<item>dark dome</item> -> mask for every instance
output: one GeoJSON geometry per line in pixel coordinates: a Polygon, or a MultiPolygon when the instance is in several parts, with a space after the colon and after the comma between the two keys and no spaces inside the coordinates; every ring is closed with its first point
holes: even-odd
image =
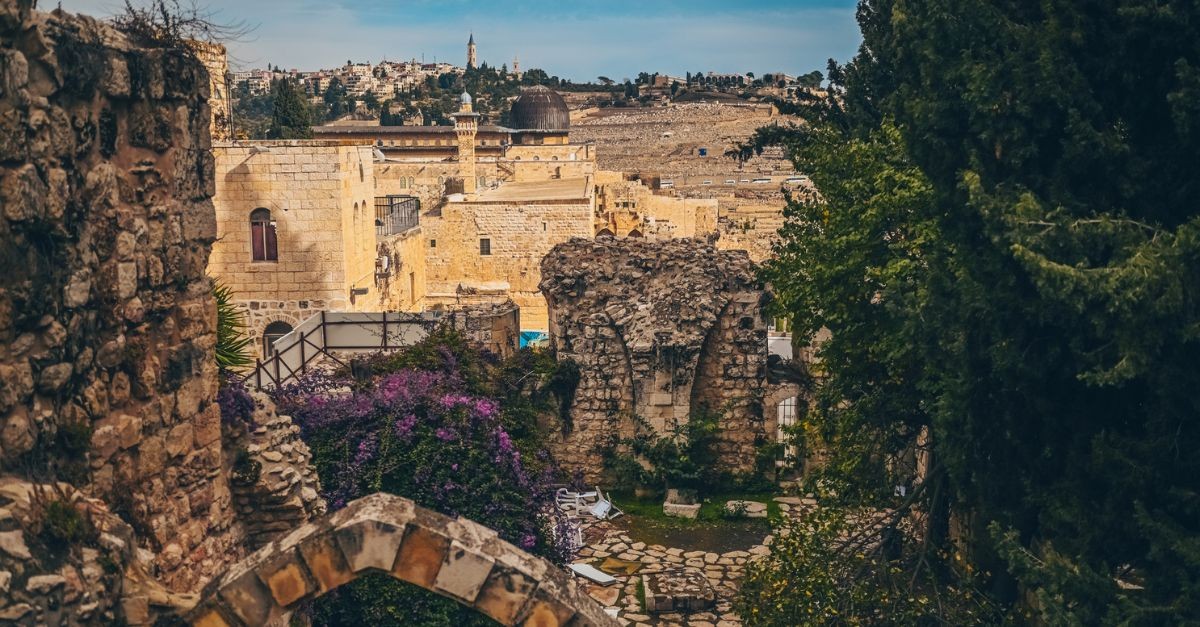
{"type": "Polygon", "coordinates": [[[514,129],[524,130],[566,131],[569,127],[569,114],[567,106],[562,97],[554,91],[543,86],[535,86],[523,90],[520,96],[511,105],[511,125],[514,129]]]}

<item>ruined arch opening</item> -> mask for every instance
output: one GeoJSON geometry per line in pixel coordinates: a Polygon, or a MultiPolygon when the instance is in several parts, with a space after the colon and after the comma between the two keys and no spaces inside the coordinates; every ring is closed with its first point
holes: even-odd
{"type": "Polygon", "coordinates": [[[192,625],[275,624],[305,603],[367,575],[385,575],[434,592],[473,609],[503,625],[543,625],[548,627],[582,624],[608,627],[616,625],[565,571],[498,538],[496,532],[462,517],[455,519],[417,506],[406,498],[378,492],[352,502],[343,509],[306,524],[241,561],[204,588],[199,602],[184,618],[192,625]]]}

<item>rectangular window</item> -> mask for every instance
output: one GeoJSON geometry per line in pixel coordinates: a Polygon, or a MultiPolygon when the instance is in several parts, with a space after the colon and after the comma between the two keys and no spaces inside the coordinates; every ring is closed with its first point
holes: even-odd
{"type": "Polygon", "coordinates": [[[543,230],[545,233],[548,229],[548,223],[544,221],[542,223],[543,230]]]}
{"type": "Polygon", "coordinates": [[[255,221],[251,223],[252,257],[253,261],[278,261],[277,246],[276,225],[274,221],[255,221]]]}
{"type": "Polygon", "coordinates": [[[479,245],[480,251],[480,255],[485,256],[491,255],[491,243],[489,238],[481,238],[479,245]]]}
{"type": "Polygon", "coordinates": [[[429,243],[430,248],[436,248],[437,246],[437,240],[435,239],[431,239],[430,238],[429,243]]]}

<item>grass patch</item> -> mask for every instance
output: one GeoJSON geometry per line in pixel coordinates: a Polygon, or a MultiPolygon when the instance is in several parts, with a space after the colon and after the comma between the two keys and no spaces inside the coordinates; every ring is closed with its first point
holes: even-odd
{"type": "Polygon", "coordinates": [[[642,611],[647,611],[646,594],[644,582],[644,578],[639,576],[636,583],[636,598],[642,611]]]}

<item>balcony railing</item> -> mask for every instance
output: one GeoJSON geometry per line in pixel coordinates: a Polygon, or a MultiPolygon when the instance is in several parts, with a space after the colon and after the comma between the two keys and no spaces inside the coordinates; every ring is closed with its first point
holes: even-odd
{"type": "Polygon", "coordinates": [[[420,200],[413,196],[391,195],[375,198],[376,219],[375,220],[376,232],[378,236],[392,235],[404,232],[419,225],[420,200]]]}

